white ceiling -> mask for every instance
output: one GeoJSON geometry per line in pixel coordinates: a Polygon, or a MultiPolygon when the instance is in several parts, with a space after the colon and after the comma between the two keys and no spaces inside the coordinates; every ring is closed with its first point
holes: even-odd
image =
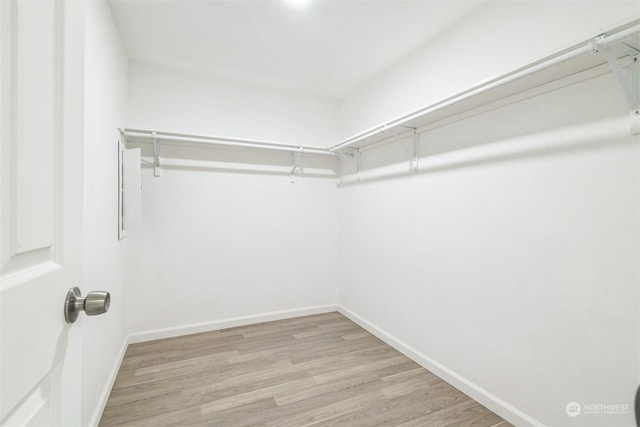
{"type": "Polygon", "coordinates": [[[481,1],[429,1],[369,0],[351,1],[311,0],[295,7],[283,0],[241,1],[197,1],[111,0],[111,7],[123,41],[130,59],[159,65],[210,73],[216,76],[302,93],[331,98],[340,98],[371,77],[379,73],[432,38],[480,5],[481,1]]]}

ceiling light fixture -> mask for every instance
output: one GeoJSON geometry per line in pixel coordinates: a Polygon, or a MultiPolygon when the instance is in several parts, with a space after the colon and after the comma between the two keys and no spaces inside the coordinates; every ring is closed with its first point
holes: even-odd
{"type": "Polygon", "coordinates": [[[291,6],[296,8],[300,8],[306,6],[312,0],[285,0],[285,2],[291,6]]]}

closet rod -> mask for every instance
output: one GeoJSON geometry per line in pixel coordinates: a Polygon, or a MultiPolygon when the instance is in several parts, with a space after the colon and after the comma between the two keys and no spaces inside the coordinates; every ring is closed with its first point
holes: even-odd
{"type": "Polygon", "coordinates": [[[587,53],[595,53],[602,49],[612,46],[640,33],[640,25],[636,25],[611,35],[603,35],[582,46],[549,59],[530,66],[522,70],[504,76],[493,81],[476,87],[447,99],[396,118],[387,123],[375,127],[347,139],[329,148],[331,152],[343,149],[363,141],[367,138],[405,124],[410,121],[447,107],[534,73],[554,66],[587,53]]]}
{"type": "Polygon", "coordinates": [[[149,139],[151,143],[154,138],[159,141],[161,140],[183,142],[191,142],[216,145],[272,150],[291,152],[296,152],[320,155],[337,156],[338,154],[327,149],[314,147],[289,145],[263,141],[223,137],[195,136],[183,135],[161,132],[155,132],[155,136],[152,131],[141,130],[123,129],[122,133],[125,137],[142,138],[149,139]]]}

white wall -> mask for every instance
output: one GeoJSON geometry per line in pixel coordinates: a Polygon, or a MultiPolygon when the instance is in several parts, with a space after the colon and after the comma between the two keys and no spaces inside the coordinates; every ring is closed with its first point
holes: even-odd
{"type": "Polygon", "coordinates": [[[85,14],[86,41],[85,84],[84,207],[84,246],[82,283],[78,285],[84,294],[92,290],[104,290],[111,293],[112,303],[108,313],[94,317],[81,316],[79,321],[82,329],[83,342],[82,373],[82,426],[96,425],[110,388],[110,376],[119,363],[126,334],[125,313],[124,264],[125,244],[117,239],[118,202],[117,153],[117,127],[123,123],[126,105],[127,75],[127,61],[107,3],[101,2],[87,2],[85,14]]]}
{"type": "Polygon", "coordinates": [[[336,141],[338,121],[336,101],[304,96],[221,79],[133,62],[130,66],[129,112],[127,119],[127,127],[183,133],[265,140],[284,143],[326,147],[336,141]]]}
{"type": "Polygon", "coordinates": [[[636,1],[533,1],[489,1],[422,47],[379,75],[365,83],[343,99],[340,105],[341,129],[340,134],[342,139],[386,122],[393,118],[432,104],[468,89],[482,82],[509,72],[591,38],[640,17],[640,9],[636,1]]]}
{"type": "Polygon", "coordinates": [[[414,351],[418,359],[483,403],[520,425],[613,426],[633,425],[633,399],[640,376],[639,328],[640,238],[640,140],[629,133],[628,108],[611,73],[439,127],[422,134],[420,173],[409,175],[407,154],[396,143],[363,153],[360,184],[348,176],[340,189],[342,244],[341,305],[414,351]],[[571,419],[564,411],[568,402],[632,404],[628,415],[582,415],[571,419]]]}
{"type": "MultiPolygon", "coordinates": [[[[338,259],[338,208],[335,178],[301,176],[292,184],[288,175],[288,154],[252,154],[247,152],[197,147],[188,148],[162,145],[162,176],[154,178],[152,168],[143,168],[143,221],[141,229],[129,235],[135,256],[136,270],[130,280],[129,324],[135,340],[213,329],[234,324],[263,321],[266,313],[280,312],[283,317],[304,313],[296,310],[336,304],[337,299],[338,259]]],[[[305,171],[311,175],[336,167],[335,159],[306,166],[305,171]]],[[[142,154],[151,155],[148,144],[142,154]]]]}

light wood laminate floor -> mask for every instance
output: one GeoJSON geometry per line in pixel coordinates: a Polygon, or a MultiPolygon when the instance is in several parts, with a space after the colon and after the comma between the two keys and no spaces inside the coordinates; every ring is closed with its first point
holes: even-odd
{"type": "Polygon", "coordinates": [[[129,345],[99,426],[101,426],[319,426],[468,426],[505,427],[510,425],[498,416],[381,341],[338,313],[328,313],[129,345]]]}

